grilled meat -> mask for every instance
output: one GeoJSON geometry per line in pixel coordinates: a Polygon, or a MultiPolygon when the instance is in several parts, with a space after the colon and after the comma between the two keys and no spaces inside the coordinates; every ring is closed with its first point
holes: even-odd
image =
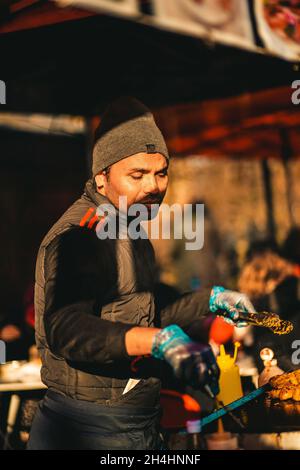
{"type": "Polygon", "coordinates": [[[269,393],[269,397],[273,399],[278,399],[282,401],[291,399],[295,401],[300,401],[300,369],[289,373],[285,373],[271,378],[269,382],[273,389],[269,393]]]}

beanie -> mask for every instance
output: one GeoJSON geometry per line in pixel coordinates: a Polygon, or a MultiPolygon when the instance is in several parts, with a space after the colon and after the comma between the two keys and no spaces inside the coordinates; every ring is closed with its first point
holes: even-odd
{"type": "Polygon", "coordinates": [[[102,170],[126,157],[142,152],[150,154],[159,153],[169,159],[168,150],[164,139],[154,120],[153,115],[147,107],[135,98],[129,97],[122,97],[110,104],[107,108],[95,133],[95,137],[93,151],[93,159],[92,172],[94,176],[102,170]]]}

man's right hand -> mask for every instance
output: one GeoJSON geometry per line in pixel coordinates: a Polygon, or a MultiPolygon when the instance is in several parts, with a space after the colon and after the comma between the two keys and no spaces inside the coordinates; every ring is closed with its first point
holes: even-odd
{"type": "Polygon", "coordinates": [[[170,325],[157,333],[154,337],[151,354],[155,357],[166,360],[171,366],[176,376],[194,388],[203,388],[207,385],[213,394],[217,395],[219,391],[218,381],[219,375],[219,369],[214,355],[209,345],[205,345],[193,342],[189,336],[185,334],[181,328],[176,325],[170,325]]]}

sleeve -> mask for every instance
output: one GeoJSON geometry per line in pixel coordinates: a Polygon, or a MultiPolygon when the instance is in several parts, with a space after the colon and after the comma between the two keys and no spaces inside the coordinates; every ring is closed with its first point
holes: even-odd
{"type": "Polygon", "coordinates": [[[112,322],[100,318],[101,310],[101,295],[107,287],[107,281],[109,277],[107,271],[109,267],[104,265],[101,254],[101,243],[93,231],[83,228],[76,228],[58,237],[46,248],[44,265],[45,279],[45,304],[44,321],[47,340],[50,348],[55,354],[67,360],[84,363],[95,364],[109,364],[116,360],[130,359],[125,346],[125,333],[135,325],[112,322]]]}
{"type": "Polygon", "coordinates": [[[204,322],[208,314],[210,314],[209,307],[209,300],[211,291],[211,287],[205,287],[198,291],[185,294],[181,296],[178,300],[162,309],[159,314],[160,320],[160,326],[163,328],[171,324],[176,324],[179,326],[194,339],[200,341],[207,341],[207,335],[204,330],[204,322]]]}

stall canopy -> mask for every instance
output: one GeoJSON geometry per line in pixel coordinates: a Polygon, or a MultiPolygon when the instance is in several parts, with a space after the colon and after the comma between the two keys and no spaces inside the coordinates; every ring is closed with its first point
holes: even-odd
{"type": "MultiPolygon", "coordinates": [[[[203,154],[216,157],[221,156],[260,158],[265,157],[300,156],[300,140],[298,133],[300,118],[300,106],[292,102],[292,83],[299,78],[298,65],[275,57],[206,41],[200,38],[172,32],[137,22],[135,18],[111,16],[71,7],[60,8],[53,2],[39,2],[35,0],[8,2],[2,13],[2,23],[0,27],[1,79],[5,81],[7,98],[6,105],[0,108],[3,112],[32,113],[42,113],[50,115],[73,115],[87,118],[99,115],[108,102],[119,95],[133,95],[142,100],[154,110],[160,126],[167,137],[169,148],[173,155],[203,154]]],[[[6,125],[2,115],[0,125],[6,125]]],[[[7,123],[14,119],[10,113],[7,123]]],[[[37,123],[35,116],[32,123],[37,123]]]]}
{"type": "Polygon", "coordinates": [[[38,112],[56,114],[75,114],[92,116],[102,111],[107,102],[121,94],[135,95],[153,107],[221,98],[283,86],[289,87],[298,76],[298,65],[271,55],[266,55],[181,33],[176,33],[129,19],[72,8],[60,8],[53,2],[35,2],[31,0],[24,0],[9,4],[9,8],[2,12],[2,23],[0,27],[1,80],[5,81],[7,90],[6,111],[38,112]]]}

